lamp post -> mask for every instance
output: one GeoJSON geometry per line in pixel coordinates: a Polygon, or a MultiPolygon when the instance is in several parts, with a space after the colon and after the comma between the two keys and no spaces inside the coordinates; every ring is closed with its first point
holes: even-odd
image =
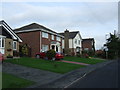
{"type": "Polygon", "coordinates": [[[108,59],[108,48],[106,46],[105,50],[106,54],[106,59],[108,59]]]}

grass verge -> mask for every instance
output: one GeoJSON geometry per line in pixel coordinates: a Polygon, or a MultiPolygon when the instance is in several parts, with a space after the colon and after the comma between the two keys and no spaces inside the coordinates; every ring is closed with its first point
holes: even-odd
{"type": "Polygon", "coordinates": [[[18,77],[10,74],[4,73],[2,73],[2,86],[3,90],[5,88],[24,88],[33,84],[34,84],[34,82],[21,78],[18,77]]]}

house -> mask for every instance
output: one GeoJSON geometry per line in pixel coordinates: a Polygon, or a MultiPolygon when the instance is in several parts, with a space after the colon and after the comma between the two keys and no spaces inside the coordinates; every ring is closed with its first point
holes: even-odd
{"type": "Polygon", "coordinates": [[[67,31],[64,31],[64,33],[59,33],[59,34],[64,36],[63,45],[64,53],[69,55],[73,55],[73,56],[77,54],[77,53],[80,54],[81,54],[82,49],[82,45],[81,41],[82,43],[82,38],[79,31],[77,31],[69,32],[69,30],[65,30],[67,31]]]}
{"type": "Polygon", "coordinates": [[[13,56],[11,57],[15,56],[19,55],[16,53],[19,53],[19,43],[23,41],[15,34],[15,33],[9,25],[3,20],[1,21],[0,22],[0,51],[3,55],[4,53],[4,57],[13,56]]]}
{"type": "Polygon", "coordinates": [[[14,30],[15,32],[23,41],[21,44],[21,45],[26,44],[31,48],[31,56],[34,57],[37,52],[48,51],[46,50],[53,49],[57,52],[62,52],[62,41],[64,38],[65,37],[58,34],[58,33],[42,25],[35,23],[31,23],[33,24],[26,25],[22,27],[18,28],[14,30]]]}
{"type": "Polygon", "coordinates": [[[84,51],[91,52],[91,50],[94,54],[95,52],[95,43],[94,38],[85,38],[87,39],[82,39],[82,50],[84,51]]]}

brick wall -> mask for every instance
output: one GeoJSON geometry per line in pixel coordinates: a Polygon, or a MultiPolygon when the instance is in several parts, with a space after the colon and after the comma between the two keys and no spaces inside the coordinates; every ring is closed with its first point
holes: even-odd
{"type": "Polygon", "coordinates": [[[40,51],[40,32],[38,31],[34,32],[32,32],[20,33],[16,34],[24,41],[20,44],[28,44],[31,49],[31,56],[33,57],[36,55],[34,54],[40,51]]]}
{"type": "Polygon", "coordinates": [[[82,41],[82,47],[84,51],[85,48],[89,48],[87,49],[92,50],[93,46],[92,45],[92,41],[90,40],[84,40],[86,41],[82,41]]]}
{"type": "MultiPolygon", "coordinates": [[[[42,45],[48,45],[49,46],[49,50],[50,48],[51,41],[55,41],[56,41],[56,40],[56,36],[54,36],[55,39],[53,40],[51,38],[51,34],[48,34],[48,38],[43,38],[42,36],[42,32],[40,36],[40,31],[35,31],[37,32],[32,32],[20,33],[16,34],[24,41],[20,44],[28,44],[29,45],[31,49],[31,54],[33,58],[37,52],[40,52],[40,46],[42,50],[42,45]],[[41,47],[40,45],[41,42],[41,47]],[[40,39],[41,37],[41,41],[40,39]]],[[[62,45],[62,38],[61,41],[58,41],[56,42],[60,42],[60,45],[61,47],[62,45]]],[[[61,48],[61,52],[62,51],[62,47],[61,48]]]]}
{"type": "Polygon", "coordinates": [[[13,50],[12,46],[13,44],[13,40],[8,38],[6,38],[5,41],[5,57],[9,56],[9,55],[13,56],[13,50]],[[11,49],[11,51],[8,51],[8,49],[11,49]]]}

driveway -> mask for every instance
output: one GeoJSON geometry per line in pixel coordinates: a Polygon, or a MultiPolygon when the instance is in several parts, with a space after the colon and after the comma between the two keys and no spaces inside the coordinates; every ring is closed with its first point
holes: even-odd
{"type": "MultiPolygon", "coordinates": [[[[36,87],[37,84],[40,85],[51,82],[52,81],[53,81],[58,78],[62,76],[62,74],[55,73],[51,72],[38,69],[27,67],[19,65],[8,63],[4,62],[2,66],[2,71],[7,73],[12,74],[25,79],[33,81],[37,83],[35,86],[36,87]]],[[[34,87],[34,86],[35,85],[31,86],[32,87],[34,87]]]]}

